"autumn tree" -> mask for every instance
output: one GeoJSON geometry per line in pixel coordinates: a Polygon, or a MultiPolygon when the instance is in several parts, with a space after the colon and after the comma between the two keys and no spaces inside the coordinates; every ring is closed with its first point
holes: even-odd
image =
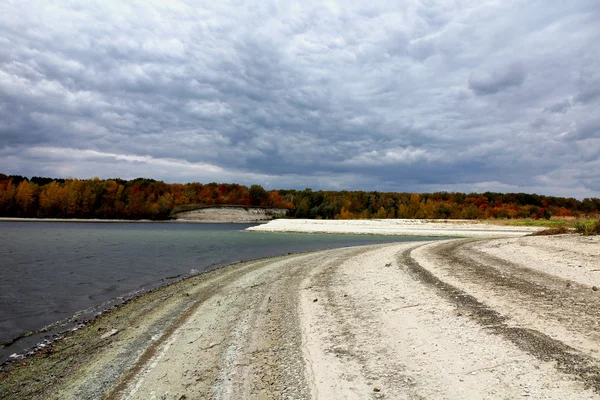
{"type": "Polygon", "coordinates": [[[4,175],[5,179],[0,181],[0,216],[8,217],[9,216],[15,216],[16,212],[16,202],[15,200],[17,188],[12,182],[12,180],[4,175]]]}
{"type": "Polygon", "coordinates": [[[40,216],[62,216],[61,204],[63,193],[61,186],[55,181],[53,181],[43,187],[40,194],[39,201],[39,206],[40,216]]]}
{"type": "Polygon", "coordinates": [[[292,208],[296,217],[349,219],[370,218],[547,218],[553,216],[597,216],[600,212],[600,199],[588,198],[583,200],[519,193],[449,193],[445,192],[427,193],[393,193],[354,191],[272,190],[268,192],[258,184],[248,187],[239,184],[207,183],[169,184],[151,179],[139,178],[129,181],[118,179],[101,180],[97,178],[85,180],[71,179],[53,179],[35,177],[30,180],[22,176],[0,174],[0,216],[25,217],[54,217],[71,218],[78,217],[167,219],[175,206],[191,204],[198,205],[249,205],[292,208]]]}
{"type": "Polygon", "coordinates": [[[19,208],[20,212],[20,216],[31,216],[34,212],[34,204],[36,200],[35,196],[36,192],[37,185],[26,180],[21,182],[20,182],[17,188],[15,197],[16,203],[19,208]]]}

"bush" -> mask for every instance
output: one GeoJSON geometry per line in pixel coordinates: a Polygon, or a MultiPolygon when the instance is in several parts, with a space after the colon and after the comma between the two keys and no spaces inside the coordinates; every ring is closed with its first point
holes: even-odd
{"type": "Polygon", "coordinates": [[[600,219],[596,221],[584,222],[576,222],[575,224],[575,228],[576,232],[580,233],[587,236],[592,235],[600,235],[600,219]]]}

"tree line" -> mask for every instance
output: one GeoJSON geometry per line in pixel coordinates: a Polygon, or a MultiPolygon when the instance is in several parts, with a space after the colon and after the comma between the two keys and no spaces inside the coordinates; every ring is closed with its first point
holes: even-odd
{"type": "Polygon", "coordinates": [[[314,191],[306,189],[301,191],[291,190],[280,190],[281,197],[294,203],[296,208],[292,215],[299,218],[343,219],[392,218],[441,219],[512,219],[523,218],[540,219],[554,216],[563,217],[581,217],[585,216],[596,217],[600,212],[600,198],[587,198],[581,201],[576,199],[521,193],[497,193],[493,192],[477,193],[451,193],[447,192],[427,193],[392,193],[353,191],[314,191]]]}
{"type": "Polygon", "coordinates": [[[163,220],[169,218],[174,208],[190,204],[207,206],[219,205],[259,206],[291,209],[289,216],[301,218],[344,219],[388,218],[487,219],[534,218],[597,216],[600,212],[600,198],[577,199],[521,193],[452,193],[444,192],[420,194],[416,193],[396,193],[352,191],[273,190],[267,191],[259,185],[246,186],[237,184],[201,183],[169,184],[151,179],[139,178],[127,181],[120,179],[56,179],[40,177],[25,178],[21,176],[0,174],[0,217],[78,218],[123,219],[144,219],[163,220]]]}
{"type": "Polygon", "coordinates": [[[168,219],[174,207],[186,204],[259,206],[281,208],[293,208],[293,204],[283,199],[277,191],[267,191],[257,184],[249,187],[237,184],[198,183],[178,184],[169,184],[151,179],[139,178],[127,181],[120,179],[55,179],[36,177],[30,179],[20,176],[0,174],[0,217],[74,218],[129,219],[146,219],[161,220],[168,219]]]}

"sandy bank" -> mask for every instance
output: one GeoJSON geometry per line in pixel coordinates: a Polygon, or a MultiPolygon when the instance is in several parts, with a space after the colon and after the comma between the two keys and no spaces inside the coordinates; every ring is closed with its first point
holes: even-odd
{"type": "Polygon", "coordinates": [[[193,222],[216,223],[263,223],[288,214],[288,209],[260,207],[223,206],[217,207],[204,207],[187,211],[181,211],[177,212],[172,215],[178,222],[193,222]]]}
{"type": "Polygon", "coordinates": [[[247,231],[274,232],[323,233],[352,234],[398,235],[407,236],[436,236],[469,237],[516,236],[522,236],[544,228],[535,227],[505,226],[488,224],[480,221],[456,220],[419,220],[397,219],[349,220],[323,220],[301,219],[279,219],[260,226],[248,228],[247,231]]]}
{"type": "Polygon", "coordinates": [[[486,239],[462,239],[353,247],[266,259],[225,267],[156,291],[127,304],[76,333],[30,363],[0,372],[0,398],[110,399],[419,399],[545,398],[550,399],[593,399],[600,393],[600,342],[597,336],[597,310],[600,306],[600,293],[593,290],[600,238],[569,236],[486,239]]]}

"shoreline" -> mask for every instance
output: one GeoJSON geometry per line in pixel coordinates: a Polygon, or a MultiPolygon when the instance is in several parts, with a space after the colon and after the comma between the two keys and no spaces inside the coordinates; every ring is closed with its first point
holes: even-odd
{"type": "MultiPolygon", "coordinates": [[[[101,304],[76,312],[72,315],[61,320],[56,321],[37,330],[26,332],[11,338],[0,344],[0,352],[18,342],[37,337],[25,347],[21,346],[19,352],[4,359],[0,357],[0,369],[8,366],[12,363],[33,358],[41,351],[49,345],[53,345],[62,340],[69,334],[85,327],[99,318],[113,312],[119,312],[120,308],[132,301],[142,300],[146,296],[152,293],[200,276],[218,271],[225,268],[233,268],[238,265],[242,264],[265,261],[293,255],[308,254],[325,250],[289,252],[285,254],[255,258],[246,260],[241,260],[226,264],[218,265],[211,269],[192,274],[183,274],[173,277],[165,277],[146,288],[127,293],[105,301],[101,304]],[[51,339],[43,339],[51,336],[51,339]]],[[[353,247],[361,247],[359,246],[348,246],[340,248],[353,247]]]]}
{"type": "MultiPolygon", "coordinates": [[[[34,326],[30,326],[30,330],[14,332],[14,334],[3,336],[0,342],[0,364],[11,361],[10,355],[18,361],[28,354],[46,346],[57,337],[61,336],[73,329],[78,329],[84,324],[111,309],[133,299],[160,288],[174,283],[192,276],[187,271],[177,275],[159,277],[156,281],[147,283],[140,287],[124,293],[117,293],[115,297],[102,299],[99,304],[93,304],[84,309],[78,308],[72,309],[52,321],[47,320],[34,326]]],[[[282,255],[301,254],[311,250],[304,250],[300,249],[295,250],[285,249],[277,255],[255,258],[248,258],[238,255],[229,262],[219,262],[206,268],[220,268],[225,266],[265,259],[282,255]]],[[[243,224],[242,228],[231,227],[245,235],[243,228],[256,224],[243,224]]],[[[273,234],[273,236],[267,235],[258,235],[259,238],[265,236],[265,241],[280,234],[273,234]]],[[[345,247],[357,245],[350,243],[354,240],[347,240],[345,247]]],[[[362,242],[379,241],[366,238],[362,242]]],[[[101,220],[88,220],[88,222],[104,222],[101,220]]],[[[410,240],[408,239],[380,239],[384,240],[410,240]]],[[[72,222],[81,222],[76,220],[68,220],[72,222]]],[[[27,222],[33,222],[30,218],[27,222]]],[[[253,233],[247,233],[250,237],[253,233]]]]}
{"type": "MultiPolygon", "coordinates": [[[[50,340],[41,341],[34,346],[26,349],[26,353],[14,358],[10,358],[0,363],[0,389],[8,377],[12,376],[14,371],[25,372],[24,380],[40,382],[36,376],[51,375],[54,365],[50,367],[45,365],[54,355],[70,350],[72,341],[83,347],[91,341],[103,342],[128,329],[127,317],[133,313],[131,309],[139,309],[149,305],[153,314],[158,314],[160,308],[165,306],[165,300],[173,300],[174,295],[183,295],[180,299],[168,302],[169,311],[174,311],[167,321],[162,321],[157,328],[164,332],[172,328],[179,318],[183,317],[190,307],[194,307],[195,302],[190,298],[195,286],[199,283],[216,280],[228,275],[235,275],[236,269],[241,268],[251,268],[259,263],[283,259],[315,253],[331,251],[332,250],[318,250],[263,257],[251,260],[241,261],[219,266],[213,269],[178,279],[136,294],[117,303],[90,318],[74,329],[67,329],[62,331],[50,340]],[[31,366],[39,368],[44,372],[35,371],[32,376],[24,370],[31,366]],[[180,303],[188,303],[182,307],[180,303]]],[[[96,356],[97,346],[92,344],[90,353],[77,352],[66,356],[76,363],[86,364],[89,360],[79,356],[86,355],[88,359],[96,356]]],[[[146,338],[144,345],[145,350],[151,349],[156,339],[155,334],[146,338]]],[[[146,324],[149,330],[156,331],[153,327],[157,321],[152,321],[146,324]]],[[[33,334],[45,333],[40,330],[33,334]]],[[[0,399],[5,399],[2,395],[0,390],[0,399]]],[[[17,340],[24,336],[20,335],[17,340]]]]}
{"type": "Polygon", "coordinates": [[[24,361],[0,367],[0,391],[13,398],[71,398],[146,399],[156,395],[166,398],[310,398],[371,397],[380,392],[391,399],[411,394],[436,399],[443,392],[450,398],[523,397],[560,399],[575,395],[583,399],[595,399],[600,392],[600,345],[595,338],[596,314],[600,299],[595,288],[600,282],[596,267],[600,238],[568,234],[552,236],[506,236],[501,238],[432,240],[351,247],[270,257],[232,264],[175,281],[119,305],[24,361]],[[386,348],[386,357],[381,359],[381,348],[386,348]]]}
{"type": "Polygon", "coordinates": [[[437,235],[435,231],[449,232],[449,227],[456,227],[459,232],[465,231],[470,238],[469,232],[481,231],[483,236],[490,236],[484,232],[496,231],[500,234],[514,232],[514,234],[525,233],[531,233],[548,228],[541,226],[523,226],[498,224],[491,220],[432,219],[376,219],[354,220],[328,220],[284,218],[269,220],[241,220],[235,217],[229,220],[217,219],[212,220],[188,219],[177,219],[155,220],[145,219],[135,220],[121,219],[47,218],[32,218],[0,217],[0,222],[42,222],[75,223],[138,223],[142,224],[161,223],[190,224],[253,224],[261,226],[247,229],[249,231],[275,232],[316,233],[351,234],[365,234],[399,236],[438,236],[465,237],[458,234],[449,234],[437,235]],[[419,234],[414,227],[421,227],[424,234],[419,234]]]}
{"type": "MultiPolygon", "coordinates": [[[[378,236],[415,236],[432,239],[446,237],[450,238],[473,237],[497,237],[514,234],[514,227],[497,226],[478,220],[404,220],[393,219],[379,220],[317,220],[295,219],[280,219],[261,223],[243,230],[249,232],[284,233],[329,234],[367,235],[378,236]],[[456,226],[472,228],[467,230],[457,230],[456,226]],[[433,229],[419,229],[425,226],[433,229]]],[[[26,332],[6,340],[0,350],[4,353],[0,361],[0,365],[28,357],[51,343],[54,339],[59,338],[71,331],[79,329],[90,321],[128,302],[186,279],[228,266],[243,263],[264,260],[260,259],[239,260],[231,264],[221,265],[212,270],[193,275],[165,278],[144,289],[124,294],[84,310],[80,310],[69,316],[33,331],[26,332]],[[17,342],[26,344],[14,347],[15,351],[5,351],[17,342]],[[8,352],[14,353],[16,357],[7,357],[8,352]]],[[[52,222],[83,223],[182,223],[203,224],[212,222],[193,220],[170,220],[164,221],[142,220],[64,219],[16,218],[0,218],[0,222],[52,222]]],[[[523,227],[516,230],[517,235],[523,235],[532,232],[540,228],[523,227]]],[[[304,254],[308,252],[293,252],[286,255],[304,254]]],[[[263,258],[267,260],[280,255],[263,258]]]]}
{"type": "Polygon", "coordinates": [[[247,228],[246,231],[255,232],[274,232],[350,234],[409,236],[438,237],[483,237],[524,236],[545,229],[544,227],[496,225],[485,221],[473,220],[424,220],[390,219],[352,220],[323,220],[301,219],[277,219],[261,225],[247,228]]]}
{"type": "MultiPolygon", "coordinates": [[[[325,234],[336,234],[386,236],[416,236],[427,238],[493,237],[523,235],[536,231],[541,228],[500,226],[477,220],[404,220],[396,219],[374,220],[317,220],[295,219],[278,219],[244,229],[249,232],[325,234]]],[[[7,358],[6,349],[18,342],[27,344],[15,347],[17,360],[42,348],[55,338],[63,335],[73,329],[77,329],[114,308],[152,292],[190,278],[196,275],[189,275],[181,277],[168,277],[176,279],[163,279],[145,289],[121,295],[88,309],[78,311],[67,317],[33,331],[26,332],[6,340],[1,349],[4,354],[0,364],[10,362],[12,358],[7,358]]],[[[212,223],[198,220],[173,220],[163,221],[139,220],[66,219],[0,218],[0,222],[53,222],[88,223],[212,223]]],[[[260,260],[261,259],[240,260],[232,264],[220,265],[216,269],[231,265],[260,260]]],[[[295,252],[287,254],[302,254],[306,252],[295,252]]]]}
{"type": "Polygon", "coordinates": [[[147,219],[137,220],[115,219],[82,219],[74,218],[70,219],[66,218],[24,218],[0,217],[0,222],[44,222],[77,223],[138,223],[142,224],[163,223],[197,224],[260,224],[268,222],[266,221],[243,221],[235,220],[237,221],[203,220],[170,219],[168,220],[151,220],[147,219]]]}

